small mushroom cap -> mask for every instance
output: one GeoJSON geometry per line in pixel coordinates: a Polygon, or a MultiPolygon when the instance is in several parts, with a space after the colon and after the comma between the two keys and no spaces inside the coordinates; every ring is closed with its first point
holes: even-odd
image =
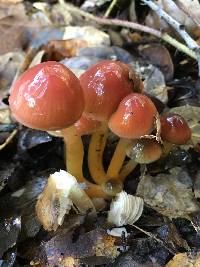
{"type": "Polygon", "coordinates": [[[165,141],[167,141],[171,143],[179,145],[184,144],[185,144],[190,140],[191,136],[191,130],[183,117],[177,114],[167,114],[169,115],[164,115],[160,118],[161,126],[161,138],[165,141]]]}
{"type": "Polygon", "coordinates": [[[101,122],[88,117],[84,115],[82,115],[80,119],[74,124],[77,130],[80,135],[87,135],[91,134],[97,130],[101,125],[101,122]]]}
{"type": "Polygon", "coordinates": [[[109,60],[104,60],[92,66],[87,70],[80,76],[80,82],[84,92],[85,100],[85,113],[89,116],[97,120],[102,121],[108,120],[112,113],[116,110],[119,103],[124,97],[130,93],[135,90],[139,91],[143,90],[143,83],[130,67],[122,62],[109,60]]]}
{"type": "Polygon", "coordinates": [[[131,139],[137,139],[142,136],[147,135],[151,133],[154,127],[154,123],[157,112],[156,108],[152,101],[146,96],[141,94],[136,93],[132,93],[127,96],[122,100],[117,109],[115,113],[114,112],[108,123],[108,125],[112,132],[119,136],[119,137],[131,139]]]}
{"type": "Polygon", "coordinates": [[[24,125],[31,128],[43,130],[57,130],[68,127],[76,122],[80,117],[84,108],[84,99],[83,92],[78,79],[70,70],[63,65],[57,62],[49,61],[37,65],[27,70],[15,83],[11,89],[11,94],[9,100],[11,110],[15,118],[24,125]]]}
{"type": "Polygon", "coordinates": [[[127,156],[134,160],[136,162],[142,164],[148,164],[153,162],[157,160],[161,157],[162,153],[162,148],[160,144],[154,139],[143,138],[141,139],[135,140],[131,143],[127,149],[126,154],[127,152],[127,156]]]}

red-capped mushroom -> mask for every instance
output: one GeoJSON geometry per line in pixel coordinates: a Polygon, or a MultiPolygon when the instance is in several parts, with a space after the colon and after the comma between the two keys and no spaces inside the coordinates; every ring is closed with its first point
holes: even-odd
{"type": "Polygon", "coordinates": [[[79,82],[75,75],[70,70],[60,63],[49,61],[37,65],[27,70],[15,83],[11,89],[11,94],[9,100],[9,102],[12,113],[17,120],[24,125],[31,128],[43,130],[58,130],[70,126],[80,118],[84,109],[84,101],[83,92],[79,82]]]}
{"type": "Polygon", "coordinates": [[[130,139],[136,139],[149,134],[153,131],[155,119],[157,112],[156,108],[152,101],[146,96],[141,94],[133,93],[125,97],[121,102],[118,107],[116,111],[110,118],[108,123],[109,127],[114,133],[120,137],[130,139]]]}
{"type": "Polygon", "coordinates": [[[50,131],[55,130],[61,130],[66,146],[66,163],[68,171],[73,175],[81,182],[85,182],[89,188],[87,191],[90,196],[100,197],[105,195],[100,186],[89,183],[84,177],[82,172],[83,154],[84,153],[82,141],[80,136],[77,132],[76,127],[74,127],[74,123],[81,117],[84,107],[84,98],[82,89],[79,80],[70,70],[60,63],[49,61],[37,65],[27,70],[15,83],[11,89],[11,94],[9,100],[10,107],[14,117],[24,125],[31,128],[50,131]]]}
{"type": "Polygon", "coordinates": [[[156,141],[155,139],[141,138],[142,139],[134,140],[132,141],[126,152],[128,157],[129,157],[139,164],[148,164],[153,162],[157,160],[161,157],[162,153],[162,149],[161,144],[156,141]]]}
{"type": "Polygon", "coordinates": [[[168,115],[164,115],[160,118],[161,126],[161,138],[165,141],[178,145],[185,144],[190,140],[191,136],[191,130],[183,117],[177,114],[166,114],[168,115]]]}
{"type": "Polygon", "coordinates": [[[93,119],[92,118],[88,118],[86,115],[82,115],[80,119],[74,124],[77,130],[80,135],[88,135],[93,133],[98,130],[101,126],[101,122],[93,119]]]}
{"type": "Polygon", "coordinates": [[[107,177],[103,167],[102,160],[103,151],[105,147],[106,138],[108,131],[107,126],[107,122],[111,115],[117,108],[121,100],[128,94],[134,91],[139,91],[140,93],[143,89],[143,84],[139,77],[135,73],[128,65],[118,61],[104,60],[94,65],[84,72],[80,77],[80,82],[83,89],[84,94],[86,103],[84,112],[87,116],[95,119],[96,120],[102,121],[102,127],[92,135],[90,145],[89,144],[88,163],[89,169],[92,177],[96,183],[101,184],[107,181],[107,177]]]}
{"type": "Polygon", "coordinates": [[[120,101],[128,94],[134,91],[143,91],[143,84],[139,78],[128,65],[118,61],[104,60],[92,66],[83,73],[80,77],[80,82],[83,89],[84,94],[85,98],[85,108],[84,113],[93,118],[100,121],[104,121],[108,120],[111,115],[117,108],[120,101]]]}
{"type": "Polygon", "coordinates": [[[155,126],[155,119],[157,115],[157,111],[155,106],[151,100],[146,96],[141,94],[135,93],[131,93],[122,100],[119,105],[117,110],[113,114],[110,118],[108,125],[112,132],[119,136],[121,138],[118,144],[118,151],[114,153],[112,160],[107,171],[107,175],[112,178],[116,177],[120,174],[121,178],[125,178],[124,173],[126,174],[135,168],[136,162],[131,160],[125,168],[125,170],[122,170],[123,174],[119,173],[126,155],[126,150],[129,143],[129,139],[137,139],[142,137],[151,133],[155,126]]]}

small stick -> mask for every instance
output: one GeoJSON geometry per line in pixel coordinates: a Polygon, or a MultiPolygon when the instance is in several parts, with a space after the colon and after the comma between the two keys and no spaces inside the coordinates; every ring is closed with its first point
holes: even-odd
{"type": "Polygon", "coordinates": [[[0,145],[0,150],[1,150],[5,147],[7,146],[5,145],[8,145],[17,133],[18,131],[16,128],[7,138],[4,143],[0,145]]]}
{"type": "Polygon", "coordinates": [[[118,0],[113,0],[106,11],[104,17],[105,18],[109,17],[109,16],[113,9],[116,4],[117,4],[118,0]]]}
{"type": "Polygon", "coordinates": [[[163,241],[155,236],[155,235],[147,231],[146,231],[139,227],[134,224],[132,226],[136,228],[138,230],[142,232],[151,238],[152,238],[162,245],[163,246],[173,255],[175,255],[175,252],[173,251],[165,245],[164,241],[163,241]]]}
{"type": "Polygon", "coordinates": [[[159,17],[164,19],[170,26],[176,30],[176,31],[182,38],[190,49],[196,52],[197,59],[198,63],[199,75],[200,77],[200,46],[196,43],[197,42],[190,37],[190,36],[185,30],[183,26],[167,13],[158,5],[153,1],[151,0],[142,0],[145,4],[149,6],[152,10],[156,12],[156,13],[159,17]]]}

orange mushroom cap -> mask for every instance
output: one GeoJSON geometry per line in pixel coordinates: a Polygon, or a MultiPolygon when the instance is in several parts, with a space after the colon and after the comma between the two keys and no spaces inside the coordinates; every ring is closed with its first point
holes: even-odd
{"type": "Polygon", "coordinates": [[[160,118],[161,126],[161,138],[164,140],[177,145],[185,144],[190,140],[191,136],[191,130],[183,117],[177,114],[167,114],[169,115],[164,115],[160,118]]]}
{"type": "Polygon", "coordinates": [[[142,164],[148,164],[153,162],[157,160],[161,157],[162,153],[162,149],[161,145],[154,139],[142,138],[141,139],[133,140],[133,142],[128,147],[126,152],[128,156],[136,162],[142,164]]]}
{"type": "Polygon", "coordinates": [[[16,81],[11,89],[11,94],[9,100],[11,110],[15,118],[24,125],[31,128],[43,130],[59,130],[68,127],[76,122],[80,117],[84,108],[84,99],[83,92],[78,79],[70,70],[63,65],[57,62],[49,61],[37,65],[29,69],[16,81]]]}
{"type": "Polygon", "coordinates": [[[151,133],[154,127],[154,123],[157,112],[156,108],[152,101],[146,96],[141,94],[136,93],[132,93],[125,97],[120,103],[117,110],[113,114],[110,118],[108,125],[112,132],[113,132],[120,137],[124,138],[133,139],[137,139],[142,136],[147,135],[151,133]]]}
{"type": "Polygon", "coordinates": [[[88,117],[84,115],[82,115],[80,119],[74,124],[77,130],[80,135],[87,135],[91,134],[97,130],[101,125],[101,122],[88,117]]]}
{"type": "Polygon", "coordinates": [[[90,117],[97,120],[102,121],[108,120],[112,113],[116,110],[119,103],[123,98],[134,90],[141,91],[143,90],[143,83],[130,67],[122,62],[109,60],[104,60],[92,66],[87,70],[80,76],[80,82],[84,92],[85,100],[85,114],[90,117]]]}

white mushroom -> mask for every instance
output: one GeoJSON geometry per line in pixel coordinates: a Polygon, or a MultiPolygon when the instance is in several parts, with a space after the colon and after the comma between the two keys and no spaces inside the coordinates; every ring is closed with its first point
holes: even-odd
{"type": "Polygon", "coordinates": [[[144,203],[142,198],[127,194],[124,190],[116,195],[116,198],[112,201],[110,206],[110,210],[108,213],[108,222],[116,225],[117,226],[129,225],[133,225],[135,221],[137,221],[141,215],[143,211],[143,209],[144,203]]]}
{"type": "Polygon", "coordinates": [[[94,206],[91,200],[87,195],[83,189],[81,189],[75,177],[65,171],[61,170],[58,172],[56,172],[50,175],[48,179],[48,182],[43,191],[40,195],[37,202],[36,207],[36,213],[39,220],[45,229],[49,231],[53,230],[55,231],[58,227],[58,226],[62,224],[65,214],[68,214],[73,205],[80,212],[84,214],[91,210],[91,211],[95,212],[94,206]]]}

